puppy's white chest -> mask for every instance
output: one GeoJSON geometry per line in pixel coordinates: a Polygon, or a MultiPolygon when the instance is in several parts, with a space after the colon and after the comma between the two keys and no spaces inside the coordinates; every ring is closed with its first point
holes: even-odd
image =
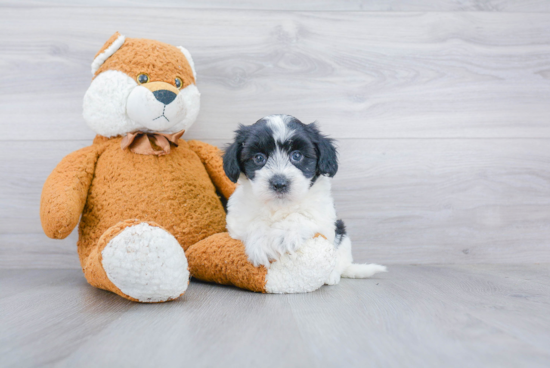
{"type": "Polygon", "coordinates": [[[253,264],[257,266],[262,264],[268,266],[270,261],[279,259],[285,253],[293,253],[299,249],[318,232],[323,235],[333,244],[336,216],[330,192],[321,194],[314,190],[310,191],[309,196],[300,202],[274,206],[263,203],[255,197],[245,181],[237,189],[228,202],[227,228],[231,237],[241,240],[245,245],[247,255],[253,264]]]}

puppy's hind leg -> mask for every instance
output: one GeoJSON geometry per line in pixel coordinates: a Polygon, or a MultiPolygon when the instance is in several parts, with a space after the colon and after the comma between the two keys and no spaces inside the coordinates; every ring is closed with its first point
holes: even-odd
{"type": "Polygon", "coordinates": [[[351,248],[351,240],[346,234],[343,238],[337,251],[338,259],[338,271],[341,277],[348,278],[368,278],[379,272],[387,272],[387,268],[385,266],[376,264],[361,264],[353,263],[351,248]]]}

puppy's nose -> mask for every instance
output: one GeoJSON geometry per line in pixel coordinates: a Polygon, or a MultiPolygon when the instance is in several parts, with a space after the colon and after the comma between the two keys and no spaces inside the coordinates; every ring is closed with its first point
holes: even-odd
{"type": "Polygon", "coordinates": [[[153,92],[153,94],[158,101],[166,105],[170,104],[177,96],[174,92],[167,90],[157,90],[153,92]]]}
{"type": "Polygon", "coordinates": [[[289,184],[287,178],[281,175],[274,175],[270,180],[270,184],[273,190],[278,193],[285,193],[287,192],[289,188],[289,184]]]}

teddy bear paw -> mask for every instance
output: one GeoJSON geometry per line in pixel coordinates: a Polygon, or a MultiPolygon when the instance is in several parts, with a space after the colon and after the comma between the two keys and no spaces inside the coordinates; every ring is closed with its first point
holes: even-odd
{"type": "Polygon", "coordinates": [[[111,239],[102,252],[102,265],[110,281],[125,294],[142,302],[160,302],[175,299],[184,293],[188,287],[189,279],[188,262],[183,250],[177,240],[167,231],[159,227],[152,226],[146,223],[142,223],[126,228],[112,239],[111,239]]]}

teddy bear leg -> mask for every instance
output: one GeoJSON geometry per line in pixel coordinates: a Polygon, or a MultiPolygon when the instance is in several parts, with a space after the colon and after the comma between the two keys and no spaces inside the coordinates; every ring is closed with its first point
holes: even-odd
{"type": "Polygon", "coordinates": [[[230,237],[228,233],[217,233],[192,245],[187,249],[186,254],[189,264],[189,270],[192,276],[204,281],[236,286],[245,289],[257,292],[267,292],[265,288],[266,280],[267,270],[264,266],[254,267],[248,260],[243,243],[230,237]]]}
{"type": "Polygon", "coordinates": [[[309,240],[293,255],[285,254],[277,262],[272,262],[268,269],[263,266],[255,267],[249,262],[243,242],[231,238],[228,233],[219,233],[211,236],[189,247],[186,252],[189,263],[189,268],[192,276],[204,281],[235,286],[253,291],[267,293],[300,293],[313,291],[321,287],[325,282],[335,266],[334,248],[332,244],[322,237],[316,237],[309,240]]]}
{"type": "Polygon", "coordinates": [[[182,295],[187,289],[189,282],[188,264],[183,249],[174,237],[160,226],[152,222],[142,222],[138,220],[128,220],[119,223],[110,228],[102,235],[97,244],[88,257],[84,271],[85,277],[92,286],[113,292],[129,300],[140,302],[162,302],[175,299],[182,295]]]}

